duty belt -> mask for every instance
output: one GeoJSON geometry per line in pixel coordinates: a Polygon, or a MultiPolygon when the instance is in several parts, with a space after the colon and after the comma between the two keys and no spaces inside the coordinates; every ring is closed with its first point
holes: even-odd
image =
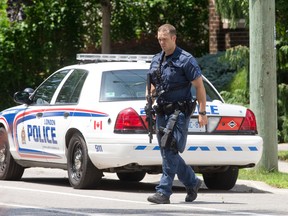
{"type": "Polygon", "coordinates": [[[186,100],[188,101],[180,101],[172,103],[167,103],[159,105],[157,105],[153,107],[156,113],[156,114],[161,115],[170,115],[176,110],[178,110],[184,113],[189,114],[189,111],[190,113],[193,105],[193,102],[190,100],[186,100]]]}

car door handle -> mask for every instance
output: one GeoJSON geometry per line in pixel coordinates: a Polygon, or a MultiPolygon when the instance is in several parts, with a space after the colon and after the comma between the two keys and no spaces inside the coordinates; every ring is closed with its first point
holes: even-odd
{"type": "Polygon", "coordinates": [[[36,116],[40,118],[43,116],[43,113],[37,113],[36,116]]]}
{"type": "Polygon", "coordinates": [[[70,115],[69,112],[64,112],[64,114],[63,114],[65,118],[66,118],[70,115]]]}

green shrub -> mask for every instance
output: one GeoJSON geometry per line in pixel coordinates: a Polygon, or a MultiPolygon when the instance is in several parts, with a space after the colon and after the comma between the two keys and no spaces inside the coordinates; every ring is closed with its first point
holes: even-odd
{"type": "Polygon", "coordinates": [[[277,112],[278,110],[278,131],[279,129],[278,136],[278,141],[281,142],[288,142],[288,84],[286,84],[282,83],[278,85],[278,101],[277,103],[278,107],[277,112]]]}
{"type": "Polygon", "coordinates": [[[243,68],[236,72],[236,73],[232,80],[228,86],[226,91],[221,91],[220,93],[226,103],[229,103],[242,105],[248,107],[249,107],[249,90],[248,86],[247,77],[248,71],[244,68],[243,68]]]}
{"type": "Polygon", "coordinates": [[[226,103],[232,104],[236,104],[246,106],[244,107],[249,107],[249,94],[247,90],[245,89],[236,89],[232,92],[226,91],[221,91],[220,93],[223,98],[224,99],[226,103]]]}
{"type": "Polygon", "coordinates": [[[221,61],[221,57],[225,56],[225,52],[220,52],[216,54],[208,54],[204,56],[197,59],[198,62],[203,74],[215,87],[219,92],[223,90],[226,90],[230,83],[236,73],[236,69],[235,66],[230,66],[232,65],[228,62],[221,61]]]}
{"type": "Polygon", "coordinates": [[[247,79],[248,79],[248,71],[244,68],[243,68],[236,72],[236,73],[232,80],[229,84],[227,90],[233,92],[239,89],[247,91],[249,90],[249,83],[247,79]]]}

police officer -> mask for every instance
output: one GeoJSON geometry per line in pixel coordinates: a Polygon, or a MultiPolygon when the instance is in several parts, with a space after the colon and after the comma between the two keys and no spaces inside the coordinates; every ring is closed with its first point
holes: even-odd
{"type": "Polygon", "coordinates": [[[177,174],[178,178],[186,187],[187,193],[185,201],[190,203],[196,199],[198,190],[201,185],[201,180],[197,178],[190,165],[189,167],[179,154],[184,151],[186,143],[190,116],[193,111],[193,107],[191,91],[191,84],[196,88],[196,96],[199,106],[199,115],[198,120],[201,127],[207,124],[207,118],[205,109],[206,105],[206,92],[204,87],[200,69],[194,57],[189,53],[185,51],[176,45],[176,31],[175,27],[169,24],[164,24],[158,28],[157,38],[162,50],[162,51],[154,56],[151,63],[149,73],[151,76],[151,89],[157,101],[157,106],[155,107],[156,115],[156,127],[157,139],[160,147],[162,159],[162,169],[163,173],[159,185],[156,186],[156,193],[148,197],[148,201],[157,204],[169,204],[172,191],[172,186],[175,175],[177,174]]]}

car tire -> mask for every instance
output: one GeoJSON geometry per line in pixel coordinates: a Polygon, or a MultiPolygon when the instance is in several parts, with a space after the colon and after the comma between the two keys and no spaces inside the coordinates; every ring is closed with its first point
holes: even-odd
{"type": "Polygon", "coordinates": [[[117,173],[117,175],[119,179],[119,180],[123,181],[132,182],[140,182],[145,177],[146,173],[147,172],[142,171],[138,171],[136,172],[121,172],[117,173]]]}
{"type": "Polygon", "coordinates": [[[10,152],[9,142],[8,139],[8,135],[5,129],[6,128],[0,128],[0,180],[20,180],[24,172],[24,167],[23,167],[16,163],[10,152]]]}
{"type": "Polygon", "coordinates": [[[232,189],[235,185],[237,180],[239,171],[238,167],[236,167],[230,166],[227,170],[223,172],[211,173],[204,173],[203,176],[204,181],[207,188],[215,190],[228,190],[232,189]]]}
{"type": "Polygon", "coordinates": [[[91,188],[97,185],[100,181],[103,175],[103,173],[93,165],[89,157],[86,143],[84,139],[80,133],[75,133],[70,140],[68,148],[67,168],[68,170],[68,178],[71,186],[75,189],[80,189],[91,188]]]}

